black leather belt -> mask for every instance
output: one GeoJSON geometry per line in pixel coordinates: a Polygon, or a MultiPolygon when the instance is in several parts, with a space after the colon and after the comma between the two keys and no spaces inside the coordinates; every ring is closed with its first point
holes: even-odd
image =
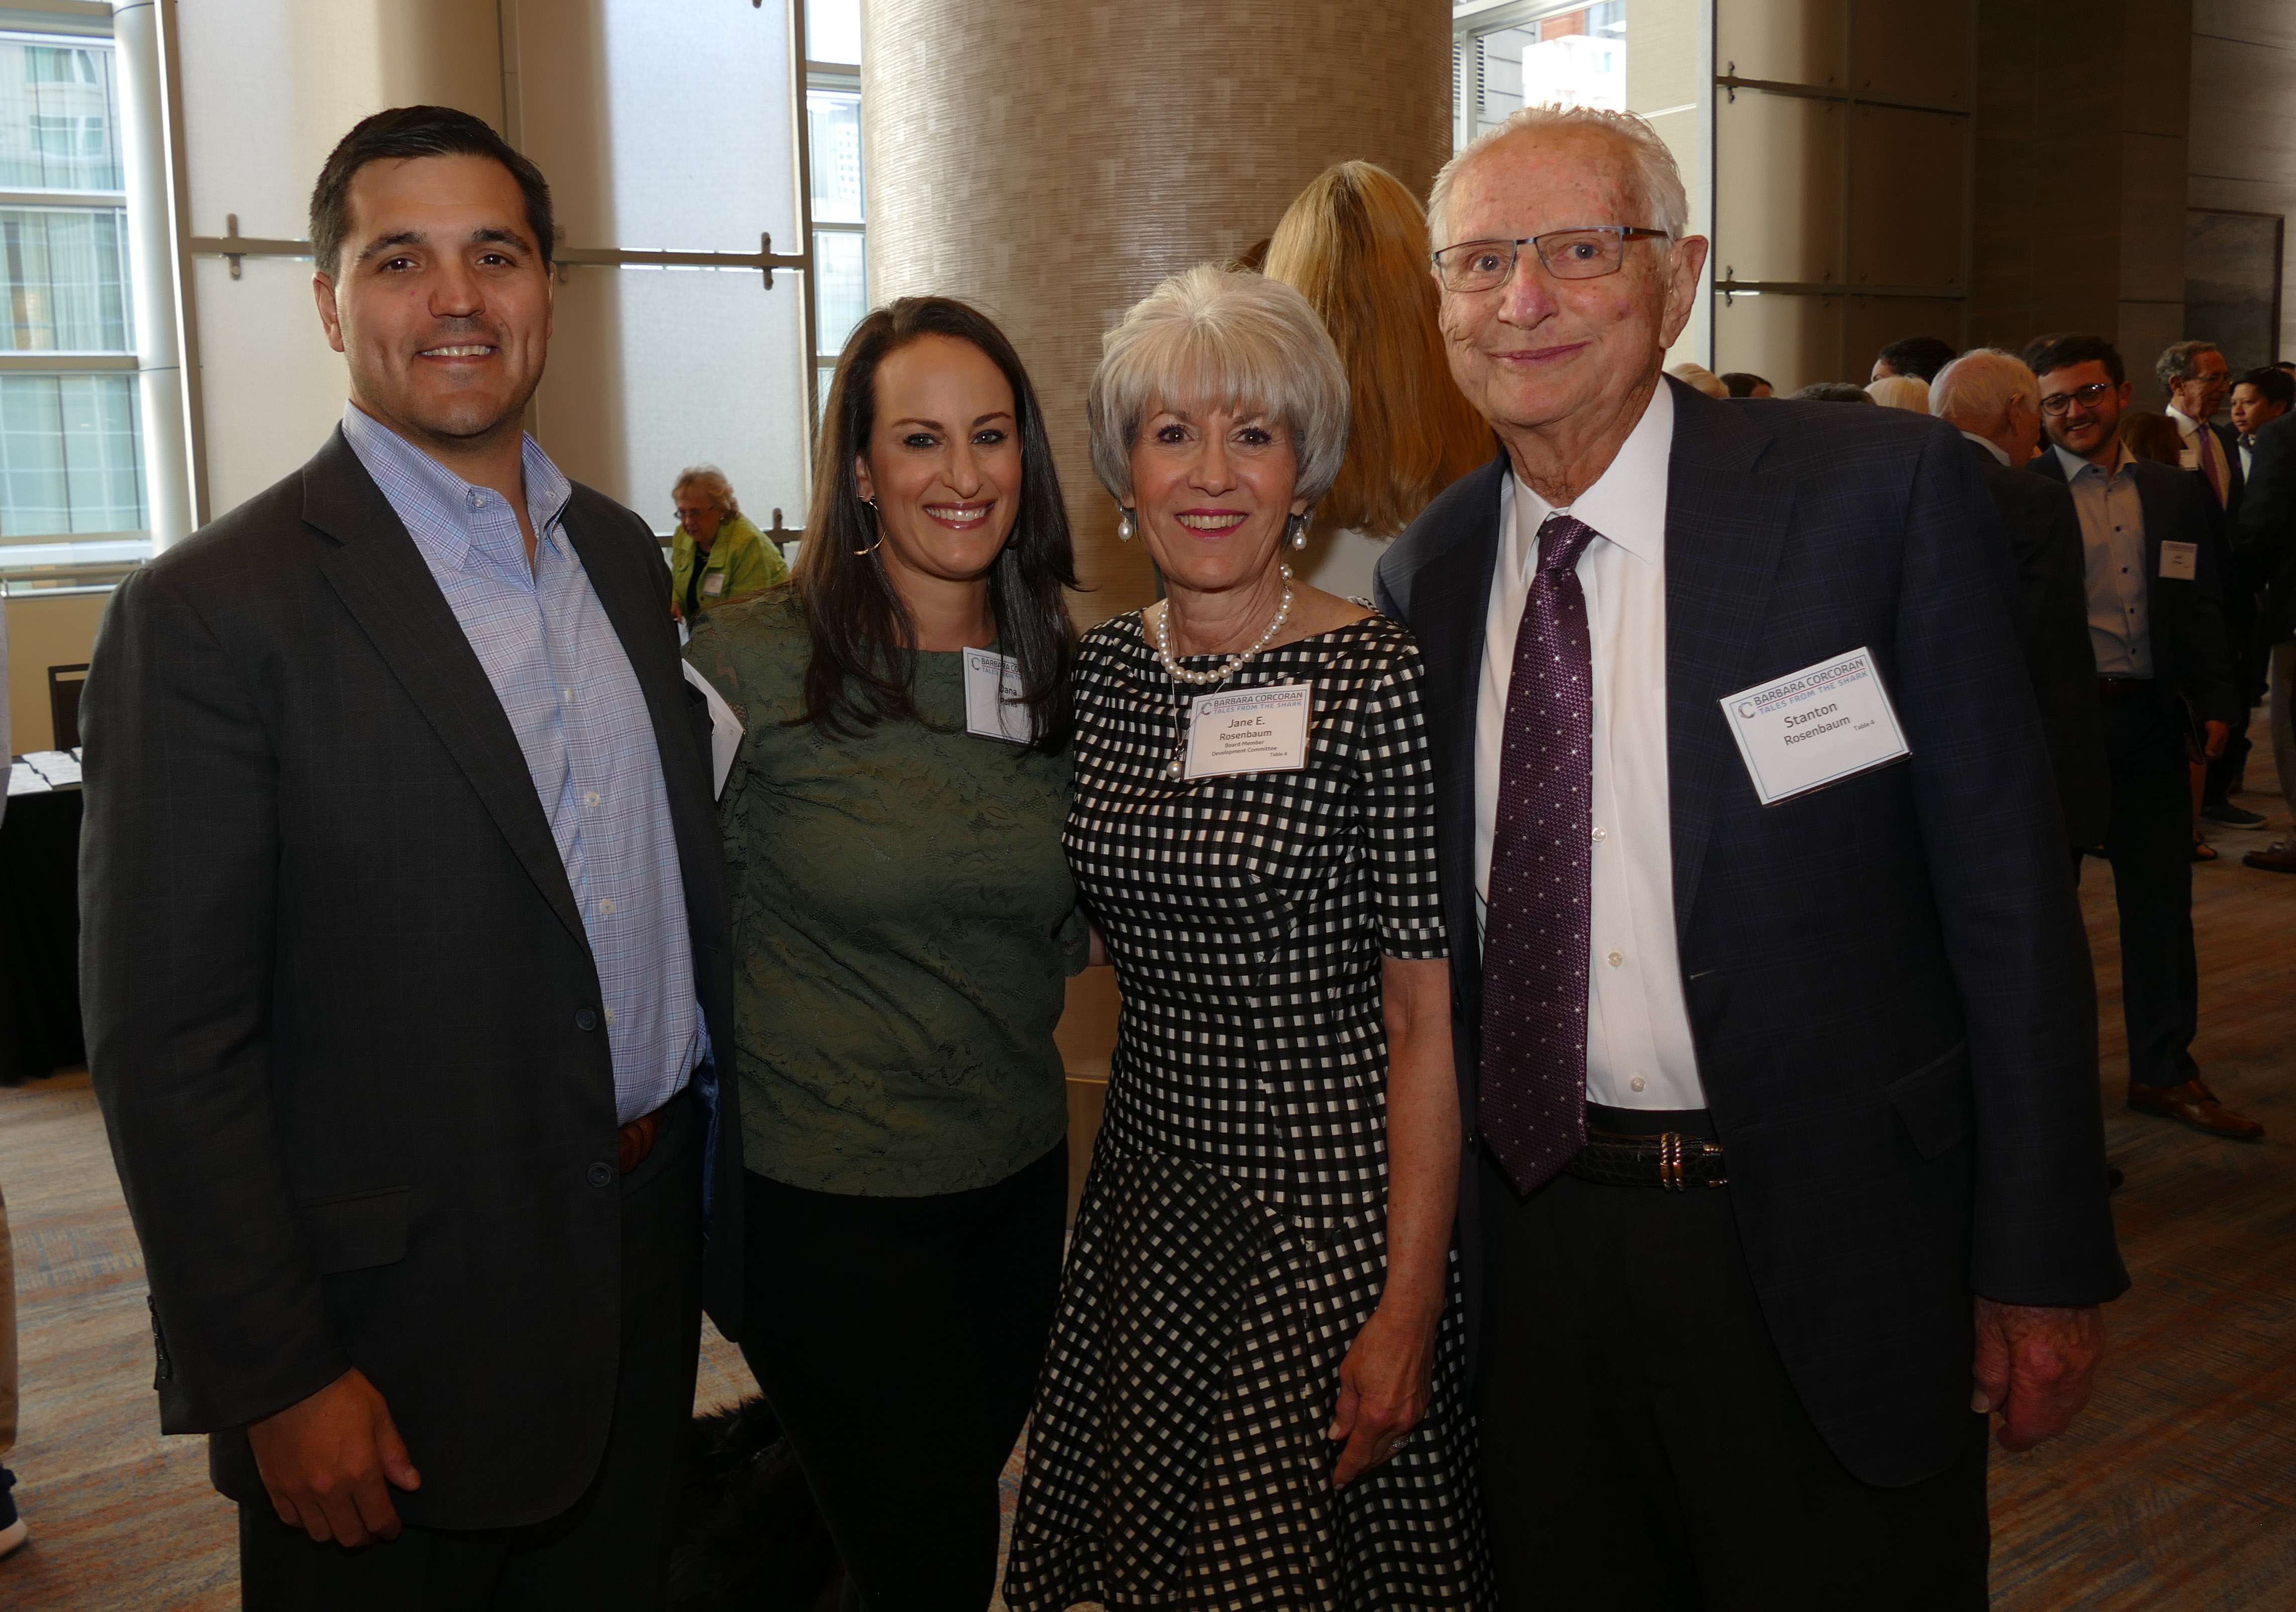
{"type": "Polygon", "coordinates": [[[1587,1143],[1566,1167],[1571,1174],[1603,1184],[1684,1191],[1693,1186],[1717,1189],[1728,1183],[1720,1144],[1679,1132],[1652,1135],[1590,1131],[1587,1143]]]}
{"type": "Polygon", "coordinates": [[[2153,680],[2150,678],[2119,676],[2100,676],[2097,680],[2100,695],[2106,700],[2117,700],[2129,698],[2152,689],[2153,680]]]}

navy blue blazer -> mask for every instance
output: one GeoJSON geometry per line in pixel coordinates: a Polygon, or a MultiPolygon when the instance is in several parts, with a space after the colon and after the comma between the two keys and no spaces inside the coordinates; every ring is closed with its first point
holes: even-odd
{"type": "MultiPolygon", "coordinates": [[[[2013,590],[2006,547],[1963,438],[1948,426],[1903,412],[1782,400],[1711,400],[1670,380],[1676,399],[1666,541],[1669,760],[1677,949],[1702,1082],[1730,1165],[1730,1191],[1754,1285],[1787,1371],[1830,1447],[1864,1481],[1900,1485],[1936,1474],[1967,1446],[1974,1294],[2029,1305],[2095,1305],[2127,1289],[2106,1200],[2093,980],[2042,730],[2005,601],[2013,590]],[[1722,697],[1863,645],[1873,650],[1908,737],[1909,759],[1772,806],[1760,806],[1723,718],[1722,697]]],[[[1505,459],[1447,489],[1381,562],[1378,601],[1420,641],[1437,788],[1443,910],[1453,940],[1455,1032],[1472,1184],[1481,977],[1474,909],[1472,790],[1478,687],[1505,459]]],[[[1461,1193],[1471,1325],[1480,1313],[1474,1193],[1461,1193]]]]}
{"type": "MultiPolygon", "coordinates": [[[[2144,515],[2149,632],[2156,680],[2176,689],[2201,718],[2238,724],[2246,710],[2234,672],[2230,636],[2223,608],[2220,551],[2212,493],[2202,474],[2143,459],[2132,464],[2144,515]],[[2190,542],[2196,549],[2195,576],[2190,580],[2161,576],[2161,545],[2164,539],[2190,542]]],[[[2062,461],[2049,448],[2031,461],[2030,471],[2066,486],[2062,461]]]]}

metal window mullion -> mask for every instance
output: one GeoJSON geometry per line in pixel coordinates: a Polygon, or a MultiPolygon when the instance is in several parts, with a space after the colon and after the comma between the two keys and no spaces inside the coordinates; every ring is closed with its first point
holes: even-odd
{"type": "Polygon", "coordinates": [[[788,56],[791,93],[795,191],[800,241],[803,309],[806,454],[800,482],[808,507],[811,496],[814,453],[820,405],[819,387],[818,278],[812,206],[808,88],[808,44],[805,13],[807,0],[787,0],[790,31],[788,56]]]}

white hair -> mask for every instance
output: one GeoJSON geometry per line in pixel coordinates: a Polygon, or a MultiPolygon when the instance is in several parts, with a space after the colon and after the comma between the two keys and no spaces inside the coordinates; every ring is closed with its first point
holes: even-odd
{"type": "Polygon", "coordinates": [[[1687,194],[1673,153],[1648,121],[1636,113],[1590,107],[1541,104],[1523,107],[1467,144],[1439,171],[1429,195],[1427,212],[1437,248],[1451,244],[1447,203],[1449,192],[1458,172],[1490,148],[1515,135],[1559,129],[1591,129],[1610,136],[1624,146],[1635,169],[1635,185],[1644,216],[1640,218],[1583,220],[1587,224],[1607,223],[1661,229],[1673,240],[1682,239],[1688,228],[1687,194]]]}
{"type": "Polygon", "coordinates": [[[1719,399],[1727,398],[1730,395],[1727,384],[1710,370],[1693,362],[1685,362],[1676,365],[1667,372],[1705,396],[1719,399]]]}
{"type": "Polygon", "coordinates": [[[1864,389],[1879,405],[1924,413],[1930,413],[1931,385],[1917,375],[1890,375],[1870,382],[1864,389]]]}
{"type": "Polygon", "coordinates": [[[1316,501],[1329,491],[1345,460],[1350,397],[1344,367],[1320,319],[1304,296],[1287,282],[1206,263],[1166,278],[1103,336],[1103,356],[1087,390],[1091,459],[1099,479],[1121,505],[1131,501],[1131,453],[1152,403],[1170,408],[1218,407],[1261,412],[1292,438],[1297,467],[1294,495],[1316,501]]]}
{"type": "Polygon", "coordinates": [[[1977,348],[1960,356],[1939,371],[1930,389],[1929,409],[1933,415],[1963,429],[1986,433],[1998,428],[2014,400],[2021,396],[2038,407],[2038,379],[2021,357],[1999,348],[1977,348]]]}

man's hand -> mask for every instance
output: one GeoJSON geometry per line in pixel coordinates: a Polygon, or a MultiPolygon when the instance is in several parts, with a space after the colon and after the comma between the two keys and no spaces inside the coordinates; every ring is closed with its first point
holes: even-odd
{"type": "Polygon", "coordinates": [[[356,1367],[317,1393],[248,1427],[250,1441],[266,1490],[283,1523],[305,1529],[313,1540],[356,1547],[398,1537],[402,1528],[388,1488],[414,1491],[421,1482],[381,1395],[356,1367]]]}
{"type": "Polygon", "coordinates": [[[1406,1317],[1383,1303],[1364,1327],[1340,1369],[1340,1392],[1328,1438],[1343,1444],[1332,1476],[1332,1486],[1339,1489],[1388,1460],[1431,1407],[1435,1338],[1440,1310],[1423,1317],[1406,1317]]]}
{"type": "Polygon", "coordinates": [[[2004,1419],[1997,1437],[2004,1450],[2021,1452],[2062,1432],[2091,1396],[2095,1371],[2104,1349],[2105,1330],[2100,1307],[2050,1307],[2003,1305],[1979,1296],[1975,1302],[1977,1338],[1972,1410],[1979,1412],[1999,1412],[2004,1419]]]}
{"type": "Polygon", "coordinates": [[[2231,734],[2230,725],[2224,722],[2210,720],[2203,723],[2205,737],[2204,757],[2210,760],[2219,758],[2226,749],[2231,734]]]}

